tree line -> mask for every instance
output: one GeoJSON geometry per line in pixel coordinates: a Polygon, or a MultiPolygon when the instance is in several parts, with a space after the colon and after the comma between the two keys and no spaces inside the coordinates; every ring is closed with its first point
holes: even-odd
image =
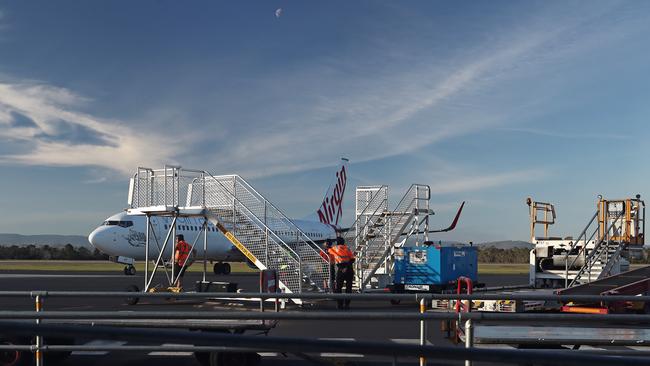
{"type": "MultiPolygon", "coordinates": [[[[98,249],[91,250],[84,247],[75,247],[69,243],[63,246],[35,245],[19,246],[15,245],[7,246],[0,246],[0,260],[12,259],[17,260],[108,260],[108,255],[101,253],[98,249]]],[[[528,263],[530,250],[526,248],[512,248],[506,249],[491,247],[487,247],[478,249],[478,261],[481,263],[528,263]]],[[[632,259],[631,263],[650,263],[650,249],[644,249],[642,258],[638,259],[632,259]]]]}
{"type": "MultiPolygon", "coordinates": [[[[488,247],[486,248],[479,248],[478,255],[478,261],[481,263],[514,263],[529,263],[529,257],[530,249],[526,248],[514,248],[504,249],[492,247],[488,247]]],[[[650,264],[650,249],[643,249],[642,254],[640,258],[633,258],[629,261],[634,264],[650,264]]]]}
{"type": "Polygon", "coordinates": [[[95,249],[92,251],[84,247],[75,247],[69,243],[63,246],[36,245],[16,246],[18,245],[5,246],[0,246],[0,259],[29,260],[108,260],[108,256],[95,249]]]}

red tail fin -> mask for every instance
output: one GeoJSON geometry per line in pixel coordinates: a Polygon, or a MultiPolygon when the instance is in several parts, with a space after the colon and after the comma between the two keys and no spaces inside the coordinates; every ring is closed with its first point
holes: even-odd
{"type": "Polygon", "coordinates": [[[330,186],[320,207],[318,208],[317,213],[319,221],[326,224],[337,226],[339,221],[342,216],[342,207],[344,194],[347,184],[347,167],[348,159],[342,158],[342,162],[337,171],[335,178],[330,186]]]}

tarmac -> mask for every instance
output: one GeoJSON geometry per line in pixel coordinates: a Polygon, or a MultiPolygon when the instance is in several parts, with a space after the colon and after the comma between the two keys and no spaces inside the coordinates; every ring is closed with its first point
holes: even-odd
{"type": "MultiPolygon", "coordinates": [[[[280,321],[268,336],[304,337],[344,340],[385,341],[398,343],[419,344],[419,321],[396,321],[387,319],[380,321],[280,321]]],[[[0,271],[0,291],[124,291],[129,285],[135,285],[142,289],[144,280],[141,273],[131,276],[124,275],[119,272],[68,272],[60,271],[42,272],[0,271]]],[[[66,310],[70,311],[109,310],[127,311],[148,310],[190,310],[194,311],[255,308],[258,304],[243,305],[214,301],[201,301],[187,300],[170,302],[163,299],[142,299],[136,306],[126,305],[123,299],[87,298],[70,299],[46,298],[44,302],[44,310],[66,310]]],[[[113,365],[117,364],[130,365],[149,363],[160,365],[199,365],[193,354],[186,352],[75,352],[60,365],[113,365]]],[[[401,312],[418,312],[418,305],[414,302],[403,302],[398,304],[367,302],[353,302],[351,311],[375,310],[401,312]]],[[[259,278],[257,274],[236,274],[217,276],[211,273],[206,276],[208,281],[219,281],[236,282],[243,291],[257,292],[259,288],[259,278]]],[[[392,364],[391,360],[352,354],[320,354],[319,356],[349,364],[392,364]]],[[[478,281],[490,286],[499,286],[523,284],[527,282],[527,275],[481,275],[478,281]]],[[[290,355],[262,353],[262,365],[292,365],[305,364],[305,361],[290,355]]],[[[34,308],[33,298],[0,298],[0,307],[4,310],[30,310],[34,308]]],[[[427,340],[429,344],[445,346],[453,345],[443,335],[437,322],[428,326],[427,340]]],[[[193,289],[194,283],[202,278],[202,273],[188,272],[184,277],[185,288],[193,289]]],[[[105,340],[77,340],[77,344],[117,345],[125,342],[105,340]]],[[[316,306],[303,310],[336,311],[334,302],[320,302],[316,306]]],[[[165,282],[164,272],[155,279],[161,283],[165,282]]],[[[442,362],[441,364],[461,365],[463,362],[442,362]]],[[[413,364],[415,359],[398,361],[413,364]]]]}

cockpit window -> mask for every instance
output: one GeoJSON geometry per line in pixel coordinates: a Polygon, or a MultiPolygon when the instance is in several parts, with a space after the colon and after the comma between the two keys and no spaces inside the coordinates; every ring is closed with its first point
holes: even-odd
{"type": "Polygon", "coordinates": [[[133,221],[120,221],[108,220],[103,223],[106,226],[118,226],[126,228],[127,227],[133,226],[133,221]]]}

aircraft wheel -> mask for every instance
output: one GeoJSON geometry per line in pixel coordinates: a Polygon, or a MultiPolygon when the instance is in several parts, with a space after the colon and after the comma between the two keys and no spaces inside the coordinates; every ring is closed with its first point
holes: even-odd
{"type": "Polygon", "coordinates": [[[125,266],[124,269],[124,274],[127,275],[132,276],[136,274],[136,270],[134,266],[125,266]]]}
{"type": "MultiPolygon", "coordinates": [[[[125,299],[125,304],[130,305],[134,305],[138,303],[139,299],[139,297],[134,297],[129,297],[125,299]]],[[[140,292],[139,288],[135,285],[131,285],[127,287],[126,291],[129,292],[140,292]]]]}
{"type": "Polygon", "coordinates": [[[228,263],[223,263],[222,270],[222,274],[227,275],[231,273],[231,265],[228,263]]]}
{"type": "Polygon", "coordinates": [[[223,264],[222,262],[218,262],[214,264],[213,270],[216,275],[221,275],[223,271],[223,264]]]}

